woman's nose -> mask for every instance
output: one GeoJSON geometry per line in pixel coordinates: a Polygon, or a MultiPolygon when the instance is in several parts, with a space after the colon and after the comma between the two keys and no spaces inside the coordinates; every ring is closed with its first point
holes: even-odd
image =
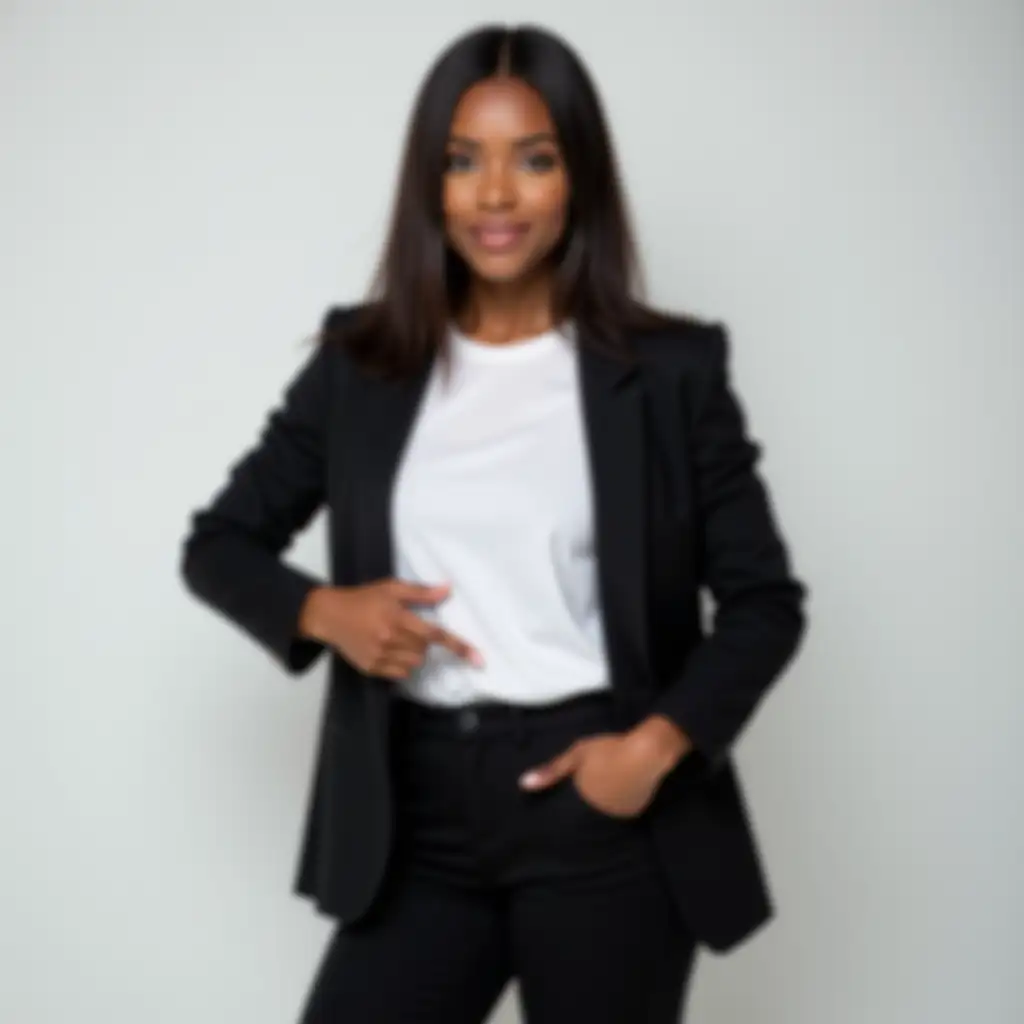
{"type": "Polygon", "coordinates": [[[513,179],[507,167],[503,165],[493,165],[485,167],[480,179],[478,198],[479,205],[489,207],[506,206],[515,200],[515,192],[513,179]]]}

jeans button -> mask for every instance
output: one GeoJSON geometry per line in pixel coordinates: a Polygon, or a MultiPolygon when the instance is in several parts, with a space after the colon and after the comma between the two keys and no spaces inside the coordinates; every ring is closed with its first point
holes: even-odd
{"type": "Polygon", "coordinates": [[[474,709],[468,708],[461,709],[458,717],[458,721],[460,729],[465,732],[473,731],[479,725],[479,715],[474,709]]]}

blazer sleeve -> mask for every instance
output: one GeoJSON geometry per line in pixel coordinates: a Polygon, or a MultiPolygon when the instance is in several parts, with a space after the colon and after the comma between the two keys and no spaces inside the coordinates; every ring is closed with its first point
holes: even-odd
{"type": "Polygon", "coordinates": [[[667,716],[687,734],[697,751],[715,766],[720,765],[767,691],[797,651],[806,628],[805,585],[793,575],[789,555],[772,510],[770,496],[757,468],[762,448],[747,435],[746,416],[729,378],[729,336],[723,325],[711,325],[709,343],[690,396],[690,454],[695,490],[695,521],[699,536],[698,583],[707,586],[715,602],[713,630],[695,646],[678,676],[659,692],[650,711],[667,716]]]}
{"type": "Polygon", "coordinates": [[[325,499],[325,463],[327,419],[331,385],[328,349],[318,340],[316,348],[284,388],[283,400],[267,415],[259,440],[233,463],[222,486],[207,504],[191,514],[191,527],[182,546],[180,571],[187,589],[258,643],[292,675],[307,670],[325,649],[325,645],[297,634],[298,614],[309,591],[325,582],[282,560],[296,533],[306,526],[325,499]]]}

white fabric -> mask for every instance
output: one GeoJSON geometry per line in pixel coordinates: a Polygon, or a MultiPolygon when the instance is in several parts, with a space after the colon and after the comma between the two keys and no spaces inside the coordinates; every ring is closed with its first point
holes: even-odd
{"type": "Polygon", "coordinates": [[[423,666],[396,684],[407,698],[451,707],[482,698],[533,704],[545,703],[609,686],[603,625],[597,594],[592,522],[593,506],[584,438],[574,334],[570,328],[496,346],[469,338],[451,328],[453,363],[451,380],[445,380],[437,358],[397,471],[393,494],[392,515],[396,576],[425,584],[451,583],[451,595],[435,606],[412,605],[413,612],[428,621],[438,622],[480,649],[486,663],[480,669],[437,645],[429,645],[423,666]]]}

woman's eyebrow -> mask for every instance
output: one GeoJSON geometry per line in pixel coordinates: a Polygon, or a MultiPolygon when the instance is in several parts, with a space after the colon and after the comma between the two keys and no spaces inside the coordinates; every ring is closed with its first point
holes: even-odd
{"type": "MultiPolygon", "coordinates": [[[[556,138],[552,132],[540,132],[521,137],[513,142],[514,147],[521,148],[545,141],[555,142],[556,138]]],[[[460,144],[470,148],[480,148],[482,144],[479,140],[464,136],[454,135],[449,137],[449,142],[460,144]]]]}

